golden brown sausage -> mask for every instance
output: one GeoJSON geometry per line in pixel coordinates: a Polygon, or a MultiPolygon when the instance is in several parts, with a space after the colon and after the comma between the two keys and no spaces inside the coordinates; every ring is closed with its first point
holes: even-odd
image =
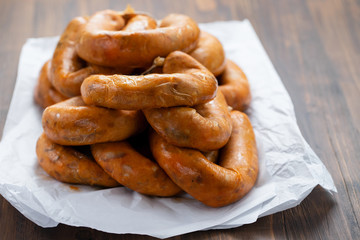
{"type": "Polygon", "coordinates": [[[85,79],[81,87],[82,98],[86,104],[93,104],[110,108],[125,109],[134,109],[155,108],[176,106],[180,105],[191,106],[207,102],[215,97],[217,88],[217,80],[207,69],[190,56],[185,53],[178,51],[174,51],[165,58],[163,69],[164,74],[152,74],[136,76],[120,75],[107,76],[101,75],[93,75],[85,79]]]}
{"type": "Polygon", "coordinates": [[[42,120],[43,128],[46,135],[53,141],[59,144],[66,145],[88,145],[96,143],[112,141],[118,141],[123,140],[143,130],[146,126],[146,121],[141,111],[132,111],[108,109],[94,106],[86,106],[80,97],[75,97],[51,106],[44,110],[42,120]]]}
{"type": "Polygon", "coordinates": [[[95,185],[107,187],[114,187],[120,185],[116,181],[103,171],[103,169],[96,164],[96,162],[86,155],[78,151],[73,148],[60,145],[53,142],[43,133],[38,139],[36,147],[36,152],[40,166],[51,176],[59,181],[67,183],[80,184],[95,185]]]}
{"type": "Polygon", "coordinates": [[[235,110],[244,111],[248,108],[251,100],[251,96],[249,83],[247,78],[245,74],[239,66],[232,61],[228,59],[226,65],[225,69],[221,76],[218,77],[219,81],[219,91],[221,91],[225,97],[227,104],[235,110]]]}
{"type": "Polygon", "coordinates": [[[201,31],[199,39],[197,46],[189,55],[190,55],[202,64],[211,72],[216,76],[217,76],[223,72],[225,68],[225,53],[222,45],[218,39],[214,36],[204,31],[201,31]]]}
{"type": "Polygon", "coordinates": [[[230,138],[232,127],[230,113],[228,107],[222,94],[218,92],[217,96],[210,102],[193,107],[176,107],[168,108],[144,109],[143,111],[149,123],[156,131],[159,134],[170,143],[177,146],[199,149],[199,150],[206,151],[216,150],[224,146],[230,138]]]}
{"type": "Polygon", "coordinates": [[[150,138],[150,144],[152,152],[156,160],[169,176],[177,185],[196,199],[209,206],[214,207],[221,207],[232,203],[243,197],[254,186],[258,173],[258,163],[255,136],[250,122],[247,116],[243,113],[234,110],[231,115],[233,124],[232,136],[226,146],[221,151],[218,165],[214,164],[207,160],[201,152],[195,150],[177,147],[168,143],[159,135],[153,132],[150,138]]]}
{"type": "Polygon", "coordinates": [[[89,62],[100,65],[114,67],[118,66],[139,67],[149,66],[157,56],[166,57],[171,51],[180,50],[186,52],[193,50],[196,46],[200,31],[196,23],[188,16],[177,14],[171,14],[163,19],[157,29],[151,29],[147,30],[130,32],[121,30],[125,22],[120,12],[109,10],[95,13],[89,20],[77,44],[77,49],[79,56],[89,62]],[[122,18],[122,24],[119,23],[122,18]]]}
{"type": "Polygon", "coordinates": [[[105,143],[96,144],[91,146],[91,150],[94,157],[98,164],[111,176],[121,184],[133,190],[143,194],[158,196],[172,196],[180,192],[181,190],[166,174],[158,165],[158,164],[145,157],[139,153],[126,141],[121,142],[105,143]]]}
{"type": "Polygon", "coordinates": [[[50,64],[50,60],[48,60],[43,66],[41,69],[40,74],[38,80],[37,86],[35,87],[35,91],[34,96],[35,102],[43,108],[45,108],[56,103],[64,100],[68,98],[64,96],[55,89],[50,82],[48,77],[49,75],[50,64]]]}
{"type": "Polygon", "coordinates": [[[87,19],[83,17],[77,17],[70,22],[61,36],[53,55],[51,66],[50,79],[52,84],[59,92],[68,97],[71,97],[80,95],[80,87],[83,80],[92,74],[99,73],[106,74],[125,73],[129,73],[133,70],[129,68],[118,68],[116,69],[99,66],[91,64],[89,65],[83,60],[78,55],[75,48],[76,43],[81,33],[83,28],[87,21],[87,19]]]}

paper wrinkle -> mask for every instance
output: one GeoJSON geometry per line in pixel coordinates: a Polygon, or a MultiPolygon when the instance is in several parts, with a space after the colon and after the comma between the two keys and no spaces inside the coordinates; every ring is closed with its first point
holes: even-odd
{"type": "Polygon", "coordinates": [[[60,223],[76,226],[84,226],[112,233],[133,233],[150,235],[155,237],[164,238],[199,230],[231,228],[254,222],[261,217],[296,206],[308,195],[315,186],[320,185],[328,191],[336,192],[333,180],[323,164],[303,138],[297,125],[293,105],[287,92],[248,20],[200,24],[201,28],[217,36],[224,46],[227,57],[241,66],[249,79],[253,99],[248,113],[255,131],[259,158],[259,177],[253,189],[240,201],[222,208],[209,208],[186,194],[172,198],[160,198],[145,196],[123,187],[104,189],[87,186],[77,186],[79,190],[71,189],[69,184],[64,184],[53,179],[46,174],[37,163],[35,151],[36,142],[42,131],[41,122],[41,109],[33,102],[33,92],[40,69],[46,60],[50,59],[59,37],[28,39],[21,52],[17,79],[0,146],[0,193],[17,209],[25,216],[42,227],[52,227],[60,223]]]}

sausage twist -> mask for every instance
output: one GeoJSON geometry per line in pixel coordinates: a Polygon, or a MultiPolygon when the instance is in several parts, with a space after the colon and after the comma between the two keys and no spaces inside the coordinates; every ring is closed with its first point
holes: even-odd
{"type": "Polygon", "coordinates": [[[78,151],[73,148],[60,145],[53,142],[44,134],[42,134],[37,141],[36,152],[39,164],[49,175],[58,180],[63,182],[77,184],[97,185],[107,187],[114,187],[120,185],[112,178],[88,156],[78,151]]]}
{"type": "Polygon", "coordinates": [[[89,65],[78,56],[75,46],[84,26],[87,22],[87,19],[83,17],[77,17],[70,22],[61,36],[54,52],[51,64],[50,80],[53,85],[59,92],[68,97],[71,97],[80,95],[80,86],[85,78],[93,74],[100,73],[105,74],[126,73],[130,73],[133,69],[125,67],[111,68],[91,64],[89,65]]]}
{"type": "Polygon", "coordinates": [[[234,110],[231,115],[233,126],[232,136],[222,151],[219,158],[219,166],[207,160],[201,152],[196,150],[177,147],[168,143],[157,133],[153,132],[150,138],[150,144],[152,152],[156,160],[173,181],[185,191],[196,199],[209,206],[214,207],[221,207],[232,203],[243,197],[254,185],[257,178],[258,170],[258,165],[256,145],[254,133],[250,122],[245,114],[234,110]]]}
{"type": "Polygon", "coordinates": [[[88,145],[96,143],[123,140],[143,130],[146,126],[146,121],[141,111],[132,111],[108,109],[94,106],[86,106],[80,97],[75,97],[46,108],[44,112],[43,111],[42,123],[45,134],[53,141],[59,144],[66,145],[88,145]]]}
{"type": "Polygon", "coordinates": [[[197,46],[189,55],[193,57],[207,68],[211,72],[216,76],[220,75],[224,70],[226,61],[225,57],[225,53],[222,45],[218,39],[214,36],[204,31],[201,31],[199,39],[197,46]]]}
{"type": "Polygon", "coordinates": [[[177,146],[199,149],[205,151],[217,150],[225,145],[230,137],[232,128],[231,119],[228,107],[222,94],[219,91],[217,95],[212,101],[192,107],[179,107],[167,108],[145,109],[143,111],[149,123],[156,131],[159,134],[170,143],[177,146]]]}
{"type": "Polygon", "coordinates": [[[143,194],[158,196],[172,196],[180,192],[181,190],[167,175],[158,165],[158,164],[145,157],[139,153],[126,141],[121,142],[105,143],[96,144],[91,146],[92,154],[99,165],[111,176],[121,184],[133,190],[143,194]]]}
{"type": "Polygon", "coordinates": [[[106,66],[114,67],[118,66],[141,67],[150,65],[157,56],[166,56],[171,52],[178,50],[189,52],[195,48],[200,31],[196,23],[188,16],[177,14],[172,14],[164,18],[161,22],[158,29],[151,29],[140,31],[134,31],[130,32],[121,30],[125,25],[125,21],[121,13],[110,10],[95,13],[89,20],[77,44],[77,50],[80,57],[91,63],[106,66]]]}
{"type": "Polygon", "coordinates": [[[224,72],[218,77],[219,81],[219,91],[221,91],[225,97],[227,104],[235,110],[244,111],[249,107],[251,99],[251,95],[249,83],[247,78],[245,74],[241,68],[232,61],[228,59],[226,65],[224,72]]]}
{"type": "Polygon", "coordinates": [[[207,69],[194,59],[185,53],[176,51],[169,54],[165,59],[163,69],[164,74],[152,74],[136,76],[122,75],[114,75],[110,76],[98,75],[93,75],[85,79],[81,87],[82,98],[86,104],[94,104],[100,106],[119,109],[138,109],[168,107],[181,105],[192,106],[208,102],[215,97],[217,89],[217,81],[213,74],[208,71],[207,69]]]}
{"type": "Polygon", "coordinates": [[[166,197],[175,195],[183,190],[208,206],[219,207],[230,204],[240,199],[254,186],[258,172],[258,167],[255,137],[250,121],[245,114],[231,109],[246,110],[251,98],[249,84],[245,75],[235,63],[226,59],[223,47],[217,38],[205,32],[201,32],[195,22],[189,17],[178,14],[171,14],[158,23],[148,15],[136,13],[130,8],[122,12],[107,10],[96,13],[89,18],[79,17],[72,20],[61,36],[51,61],[44,64],[39,77],[35,95],[36,102],[46,108],[43,113],[42,121],[44,132],[37,142],[37,153],[39,164],[50,176],[67,183],[96,185],[110,187],[122,185],[143,194],[166,197]],[[148,139],[143,135],[131,137],[147,128],[147,121],[152,127],[147,145],[149,154],[138,151],[141,144],[134,145],[131,141],[148,139]],[[90,145],[91,153],[83,153],[78,146],[90,145]]]}
{"type": "Polygon", "coordinates": [[[68,98],[64,96],[54,88],[49,80],[49,74],[51,62],[49,59],[43,66],[40,71],[39,77],[38,78],[38,82],[35,88],[35,91],[34,96],[35,102],[43,108],[45,108],[49,106],[67,99],[68,98]]]}

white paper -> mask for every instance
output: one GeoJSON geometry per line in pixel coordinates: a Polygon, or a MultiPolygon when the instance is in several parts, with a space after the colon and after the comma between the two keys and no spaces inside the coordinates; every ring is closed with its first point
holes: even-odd
{"type": "Polygon", "coordinates": [[[199,230],[209,229],[230,228],[254,222],[260,217],[290,208],[299,204],[311,191],[318,184],[328,191],[336,192],[332,178],[320,160],[308,145],[302,136],[297,125],[292,103],[290,98],[249,22],[246,20],[242,22],[236,21],[201,24],[201,28],[217,36],[224,46],[228,58],[233,60],[242,67],[250,82],[253,99],[248,113],[255,131],[259,155],[259,177],[254,188],[241,200],[228,206],[220,208],[207,207],[187,195],[175,198],[164,198],[148,197],[124,188],[103,189],[80,185],[78,191],[71,189],[70,185],[59,182],[51,178],[38,166],[35,151],[35,144],[42,131],[41,124],[41,109],[33,103],[33,91],[41,67],[45,61],[51,57],[58,38],[48,38],[28,39],[22,50],[16,85],[0,145],[0,193],[17,209],[30,220],[43,227],[53,227],[60,223],[76,226],[84,226],[112,233],[132,233],[143,234],[164,238],[199,230]]]}

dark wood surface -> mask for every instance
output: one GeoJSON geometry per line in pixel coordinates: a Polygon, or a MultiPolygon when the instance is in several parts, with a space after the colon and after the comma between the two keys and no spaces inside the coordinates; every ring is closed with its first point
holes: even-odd
{"type": "MultiPolygon", "coordinates": [[[[219,20],[241,20],[246,18],[250,20],[288,91],[294,103],[299,126],[305,138],[327,167],[334,180],[339,193],[332,196],[318,187],[298,206],[292,209],[259,219],[256,223],[228,230],[201,231],[171,238],[175,239],[356,239],[360,239],[360,132],[360,0],[354,0],[247,0],[204,0],[158,1],[142,0],[137,1],[103,0],[82,1],[68,0],[61,1],[49,0],[0,0],[0,94],[0,135],[4,125],[16,79],[19,56],[21,48],[27,38],[59,35],[70,20],[75,16],[91,14],[98,10],[110,8],[122,11],[129,2],[135,9],[150,12],[159,19],[172,12],[185,13],[199,22],[207,22],[219,20]]],[[[152,239],[151,237],[136,235],[117,235],[100,232],[92,229],[72,227],[60,224],[57,228],[43,229],[25,218],[4,199],[0,196],[0,239],[152,239]]]]}

